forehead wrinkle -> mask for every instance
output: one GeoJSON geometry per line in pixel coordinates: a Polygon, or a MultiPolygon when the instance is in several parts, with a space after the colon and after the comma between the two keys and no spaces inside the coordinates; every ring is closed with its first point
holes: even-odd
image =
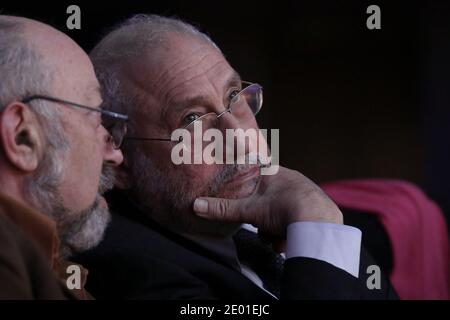
{"type": "MultiPolygon", "coordinates": [[[[170,106],[177,109],[181,109],[191,104],[197,103],[204,104],[208,104],[210,99],[207,95],[196,95],[198,96],[189,97],[178,103],[174,104],[172,103],[170,106]]],[[[226,81],[223,87],[223,91],[226,91],[226,89],[235,84],[238,85],[241,83],[241,79],[238,73],[234,70],[233,71],[226,81]]]]}
{"type": "MultiPolygon", "coordinates": [[[[204,55],[203,55],[200,60],[198,60],[187,65],[177,72],[171,77],[167,80],[164,86],[169,87],[167,86],[177,78],[179,74],[181,74],[187,70],[194,68],[201,65],[203,61],[212,55],[213,54],[209,53],[204,55]]],[[[173,90],[180,86],[184,83],[204,74],[205,74],[220,63],[222,59],[218,59],[220,60],[218,61],[209,67],[205,70],[202,70],[196,73],[191,77],[187,79],[181,83],[172,88],[166,93],[166,98],[169,92],[173,90]]],[[[183,61],[178,62],[182,64],[183,61]]],[[[169,71],[168,69],[167,72],[169,71]]]]}
{"type": "Polygon", "coordinates": [[[206,70],[200,73],[198,73],[187,79],[169,90],[165,95],[165,101],[167,101],[167,105],[170,105],[171,101],[178,95],[172,96],[174,97],[169,98],[171,92],[172,92],[178,88],[183,85],[187,82],[191,81],[197,78],[204,76],[212,69],[213,69],[222,63],[223,63],[223,61],[219,61],[217,62],[211,66],[206,70]]]}
{"type": "MultiPolygon", "coordinates": [[[[160,83],[163,85],[160,87],[165,87],[169,83],[176,77],[176,75],[167,79],[168,80],[164,81],[163,80],[171,70],[182,64],[186,63],[184,57],[181,57],[178,61],[165,69],[160,75],[156,77],[155,82],[156,83],[160,83]]],[[[189,68],[196,64],[199,64],[208,56],[212,54],[210,53],[206,55],[205,55],[199,60],[197,62],[193,62],[189,65],[177,72],[177,74],[184,71],[189,68]]],[[[200,51],[204,52],[203,51],[204,48],[200,47],[190,53],[191,56],[195,55],[200,51]]]]}
{"type": "MultiPolygon", "coordinates": [[[[130,93],[130,88],[133,92],[130,96],[130,101],[137,101],[140,107],[136,108],[134,114],[127,113],[129,117],[132,117],[134,121],[137,121],[137,118],[142,119],[142,116],[148,117],[149,113],[142,110],[143,108],[147,108],[149,111],[151,106],[148,103],[151,99],[152,94],[144,84],[149,84],[148,83],[131,75],[127,74],[124,76],[127,81],[124,81],[129,88],[125,90],[130,93]],[[144,103],[143,100],[147,100],[144,103]]],[[[160,112],[156,115],[159,117],[159,121],[156,121],[157,125],[161,126],[162,121],[161,120],[161,114],[160,112]]]]}

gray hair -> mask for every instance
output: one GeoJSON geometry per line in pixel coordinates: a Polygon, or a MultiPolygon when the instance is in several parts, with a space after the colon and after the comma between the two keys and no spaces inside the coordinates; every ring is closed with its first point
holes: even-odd
{"type": "Polygon", "coordinates": [[[161,44],[166,39],[169,34],[186,35],[191,35],[208,42],[215,47],[219,49],[207,34],[202,33],[199,29],[188,23],[176,18],[172,18],[155,15],[138,14],[115,26],[95,47],[91,53],[91,59],[98,63],[113,62],[117,63],[127,58],[137,57],[146,49],[151,49],[161,44]]]}
{"type": "MultiPolygon", "coordinates": [[[[151,50],[160,46],[167,39],[169,35],[186,35],[195,37],[210,44],[221,51],[208,36],[192,25],[176,18],[171,18],[154,15],[139,14],[134,16],[117,26],[100,41],[91,52],[90,56],[93,62],[96,73],[102,88],[102,94],[104,102],[104,107],[120,113],[125,113],[132,115],[135,110],[133,106],[139,106],[142,100],[139,94],[129,92],[125,89],[121,80],[119,69],[140,56],[144,50],[151,50]]],[[[135,132],[133,117],[131,117],[128,126],[130,134],[134,134],[135,132]]]]}
{"type": "MultiPolygon", "coordinates": [[[[25,32],[25,25],[14,17],[0,16],[0,73],[2,77],[2,82],[0,86],[0,113],[10,102],[36,94],[51,94],[49,88],[53,87],[53,69],[46,62],[43,56],[27,42],[24,36],[25,32]]],[[[49,201],[38,201],[37,198],[42,198],[42,194],[54,191],[57,178],[61,175],[62,170],[61,151],[66,150],[68,145],[60,120],[60,113],[57,107],[51,106],[45,101],[36,100],[29,103],[30,109],[38,115],[38,119],[45,130],[43,130],[46,139],[47,149],[45,153],[45,159],[40,163],[40,167],[36,170],[36,174],[27,181],[26,192],[32,201],[38,204],[43,210],[47,209],[42,207],[47,205],[49,201]]]]}
{"type": "MultiPolygon", "coordinates": [[[[53,84],[53,70],[51,66],[47,64],[43,56],[24,39],[24,25],[12,17],[4,16],[0,16],[0,72],[3,80],[0,86],[0,112],[12,101],[32,95],[39,94],[43,95],[50,94],[49,90],[53,84]]],[[[47,102],[37,100],[29,103],[31,109],[35,112],[46,127],[48,135],[49,143],[56,147],[62,147],[64,144],[60,134],[63,131],[59,124],[59,114],[58,109],[53,106],[49,106],[47,102]]]]}
{"type": "MultiPolygon", "coordinates": [[[[52,85],[52,70],[47,64],[39,52],[31,47],[24,38],[24,25],[12,17],[4,16],[0,16],[0,72],[3,80],[0,89],[0,112],[11,102],[17,99],[34,94],[46,94],[52,85]]],[[[38,102],[34,103],[36,112],[48,118],[53,115],[51,108],[37,108],[38,102]]]]}

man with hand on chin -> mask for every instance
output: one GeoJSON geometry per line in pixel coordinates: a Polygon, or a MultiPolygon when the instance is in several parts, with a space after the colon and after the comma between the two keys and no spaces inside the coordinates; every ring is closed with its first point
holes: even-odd
{"type": "MultiPolygon", "coordinates": [[[[171,157],[172,150],[179,141],[173,141],[170,135],[179,128],[192,132],[197,128],[219,130],[224,138],[226,130],[259,130],[255,115],[262,108],[262,86],[242,80],[210,38],[192,26],[180,20],[151,15],[140,15],[126,21],[103,38],[90,54],[103,89],[103,96],[111,111],[125,113],[130,117],[129,130],[123,147],[124,163],[118,168],[116,188],[109,198],[114,214],[102,244],[78,259],[91,270],[87,287],[97,298],[192,299],[298,299],[384,299],[395,296],[387,280],[383,277],[380,290],[368,290],[365,270],[372,262],[361,248],[361,231],[343,224],[342,214],[334,203],[313,183],[298,172],[282,168],[274,176],[261,176],[261,164],[206,164],[175,164],[171,157]],[[273,245],[262,240],[250,224],[254,224],[262,233],[277,237],[287,236],[286,258],[273,250],[273,245]]],[[[252,144],[240,149],[249,157],[255,154],[252,144]]],[[[194,150],[191,139],[182,139],[188,150],[194,150]]]]}

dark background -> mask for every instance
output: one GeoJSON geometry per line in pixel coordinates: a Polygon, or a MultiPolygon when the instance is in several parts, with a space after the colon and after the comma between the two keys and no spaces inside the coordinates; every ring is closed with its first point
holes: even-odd
{"type": "Polygon", "coordinates": [[[258,118],[261,128],[280,128],[280,159],[282,165],[297,169],[317,182],[353,178],[370,177],[406,179],[419,185],[448,212],[450,208],[450,58],[450,2],[444,1],[413,2],[409,1],[279,1],[267,3],[260,1],[128,1],[115,3],[87,1],[53,3],[42,1],[32,4],[16,1],[1,1],[0,8],[3,14],[15,14],[44,21],[67,33],[88,52],[111,26],[136,13],[154,13],[179,17],[197,26],[211,36],[243,79],[260,83],[264,86],[265,104],[258,118]],[[69,31],[66,27],[66,7],[75,3],[81,7],[82,29],[69,31]],[[366,9],[371,3],[381,7],[381,30],[367,30],[366,25],[366,9]]]}

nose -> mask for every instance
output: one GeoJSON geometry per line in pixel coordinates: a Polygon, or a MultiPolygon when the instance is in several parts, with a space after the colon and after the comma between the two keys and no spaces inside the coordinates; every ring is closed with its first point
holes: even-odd
{"type": "Polygon", "coordinates": [[[121,150],[119,149],[114,148],[110,138],[109,137],[109,133],[107,137],[105,140],[105,146],[104,161],[108,164],[115,167],[119,166],[123,161],[123,154],[121,150]]]}
{"type": "Polygon", "coordinates": [[[219,124],[221,130],[225,131],[225,129],[237,129],[242,127],[242,125],[239,120],[239,119],[236,118],[231,109],[226,109],[228,110],[222,112],[220,113],[218,118],[219,124]]]}
{"type": "Polygon", "coordinates": [[[221,123],[221,129],[223,130],[226,148],[226,153],[233,152],[235,162],[240,159],[245,163],[245,156],[251,153],[256,153],[258,144],[259,131],[254,117],[246,121],[238,119],[231,113],[225,113],[220,119],[221,123]],[[234,130],[233,135],[228,135],[228,137],[233,137],[233,139],[227,139],[226,129],[234,130]]]}

